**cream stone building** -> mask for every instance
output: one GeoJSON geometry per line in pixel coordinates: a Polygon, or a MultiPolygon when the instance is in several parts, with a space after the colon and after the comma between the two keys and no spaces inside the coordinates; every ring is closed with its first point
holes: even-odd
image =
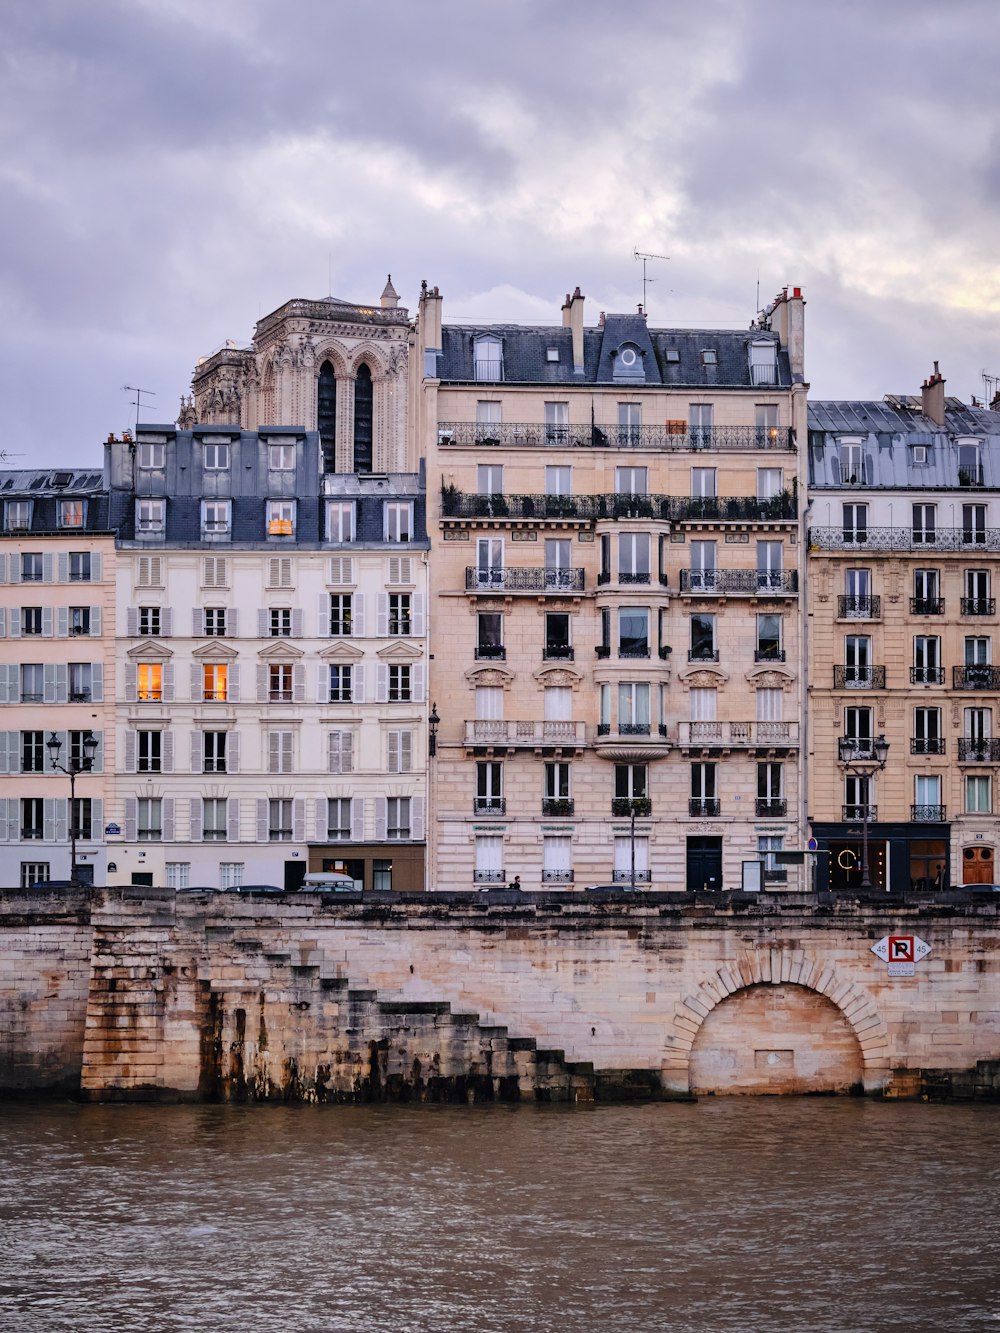
{"type": "Polygon", "coordinates": [[[822,402],[810,404],[808,605],[810,614],[810,818],[819,843],[818,884],[844,890],[861,886],[867,842],[869,879],[874,888],[910,891],[997,880],[995,861],[1000,840],[996,787],[1000,761],[1000,666],[994,663],[998,639],[996,581],[1000,574],[1000,413],[970,407],[946,395],[937,365],[919,395],[888,396],[881,402],[822,402]]]}
{"type": "Polygon", "coordinates": [[[519,882],[525,888],[631,883],[662,889],[734,888],[762,868],[765,882],[799,882],[774,853],[802,847],[805,792],[801,762],[804,687],[799,526],[806,424],[803,298],[787,290],[744,331],[649,329],[644,313],[604,315],[587,326],[580,289],[566,298],[560,325],[444,325],[441,294],[424,286],[418,318],[418,351],[423,377],[415,409],[419,448],[426,455],[433,549],[431,690],[441,716],[435,758],[431,760],[430,884],[443,889],[519,882]]]}

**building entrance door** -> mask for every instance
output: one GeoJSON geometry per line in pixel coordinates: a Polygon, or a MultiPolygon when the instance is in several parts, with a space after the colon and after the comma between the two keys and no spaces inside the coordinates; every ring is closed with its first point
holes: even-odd
{"type": "Polygon", "coordinates": [[[722,886],[722,837],[687,837],[686,878],[686,887],[689,892],[719,890],[722,886]]]}
{"type": "Polygon", "coordinates": [[[996,882],[994,864],[994,851],[992,847],[980,846],[963,849],[963,884],[983,884],[996,882]]]}

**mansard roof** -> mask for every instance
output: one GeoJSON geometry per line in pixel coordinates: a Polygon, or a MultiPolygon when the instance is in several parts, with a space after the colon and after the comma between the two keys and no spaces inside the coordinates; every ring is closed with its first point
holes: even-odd
{"type": "Polygon", "coordinates": [[[945,423],[943,427],[923,414],[921,395],[887,395],[881,400],[809,401],[808,422],[810,431],[859,434],[885,433],[910,437],[910,443],[922,443],[915,436],[933,437],[938,434],[981,436],[1000,435],[1000,412],[969,406],[956,397],[945,397],[945,423]]]}

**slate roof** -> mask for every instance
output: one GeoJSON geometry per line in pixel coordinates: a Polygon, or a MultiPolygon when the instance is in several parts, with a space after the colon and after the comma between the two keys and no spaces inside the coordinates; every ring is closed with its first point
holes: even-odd
{"type": "Polygon", "coordinates": [[[945,426],[942,428],[923,414],[921,395],[887,395],[882,401],[811,401],[808,408],[808,422],[810,431],[866,433],[868,432],[887,432],[906,436],[927,435],[928,441],[914,440],[911,443],[928,442],[930,437],[941,432],[958,435],[1000,435],[1000,413],[981,408],[971,408],[956,397],[945,397],[945,426]]]}

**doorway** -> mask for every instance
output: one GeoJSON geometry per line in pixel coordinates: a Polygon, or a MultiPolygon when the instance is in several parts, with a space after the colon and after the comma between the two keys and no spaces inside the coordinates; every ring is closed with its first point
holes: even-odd
{"type": "Polygon", "coordinates": [[[722,886],[722,838],[717,836],[687,837],[686,874],[686,887],[688,892],[720,890],[722,886]]]}
{"type": "Polygon", "coordinates": [[[307,869],[305,860],[289,860],[284,862],[284,891],[298,891],[301,887],[307,869]]]}
{"type": "Polygon", "coordinates": [[[995,883],[994,852],[992,847],[981,846],[964,848],[963,853],[963,884],[988,884],[995,883]]]}

